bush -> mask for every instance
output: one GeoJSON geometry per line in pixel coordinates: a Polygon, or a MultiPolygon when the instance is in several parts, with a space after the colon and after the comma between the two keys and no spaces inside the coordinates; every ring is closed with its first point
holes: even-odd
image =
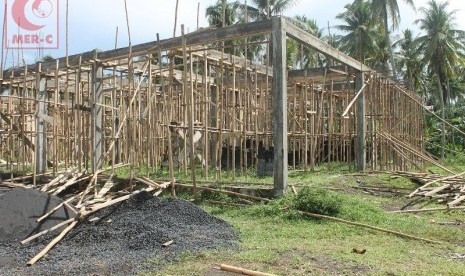
{"type": "Polygon", "coordinates": [[[325,215],[333,216],[338,214],[341,208],[341,199],[339,194],[323,189],[314,189],[306,187],[301,190],[294,200],[294,208],[301,211],[306,212],[318,214],[325,215]]]}

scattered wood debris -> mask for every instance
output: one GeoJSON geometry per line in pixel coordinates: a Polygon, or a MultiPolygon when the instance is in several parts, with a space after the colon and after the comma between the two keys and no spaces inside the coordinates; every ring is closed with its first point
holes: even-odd
{"type": "Polygon", "coordinates": [[[171,240],[162,244],[162,247],[167,247],[174,243],[174,240],[171,240]]]}
{"type": "Polygon", "coordinates": [[[360,254],[365,254],[367,250],[365,249],[361,249],[353,248],[352,251],[353,253],[360,254]]]}
{"type": "MultiPolygon", "coordinates": [[[[408,213],[425,212],[440,211],[461,210],[465,210],[465,178],[463,178],[465,172],[448,176],[443,176],[436,174],[417,173],[407,172],[394,172],[393,175],[406,177],[417,183],[421,183],[421,186],[414,191],[409,193],[407,197],[413,199],[417,205],[429,201],[440,204],[444,204],[447,206],[443,208],[437,208],[413,209],[394,211],[394,213],[408,213]]],[[[407,206],[411,207],[414,204],[408,204],[407,206]]]]}
{"type": "Polygon", "coordinates": [[[453,253],[454,254],[450,254],[449,256],[451,259],[464,260],[465,260],[465,254],[453,253]]]}
{"type": "Polygon", "coordinates": [[[237,267],[225,264],[221,264],[220,267],[220,269],[224,271],[236,273],[244,275],[257,276],[276,276],[273,274],[265,273],[257,271],[254,271],[239,267],[237,267]]]}
{"type": "MultiPolygon", "coordinates": [[[[54,208],[48,211],[38,218],[36,222],[42,222],[46,220],[62,207],[65,206],[76,213],[76,217],[64,221],[59,224],[27,238],[20,243],[24,244],[28,243],[42,236],[64,227],[64,230],[56,237],[38,254],[28,262],[29,266],[33,265],[43,257],[71,231],[81,221],[88,218],[92,214],[100,210],[125,201],[144,191],[156,196],[160,195],[165,189],[172,185],[171,181],[157,181],[144,177],[135,177],[132,179],[118,179],[113,173],[110,176],[102,174],[107,170],[100,170],[94,173],[90,174],[73,167],[67,170],[59,172],[54,177],[46,176],[49,181],[35,186],[32,183],[28,184],[23,184],[15,183],[15,181],[23,181],[29,177],[22,177],[15,179],[11,179],[7,182],[0,183],[0,186],[5,186],[9,188],[34,188],[43,192],[55,195],[61,195],[64,201],[54,208]]],[[[193,189],[215,193],[221,193],[241,200],[246,204],[232,203],[221,203],[226,205],[245,206],[259,202],[266,203],[270,201],[270,199],[228,191],[206,187],[202,187],[176,183],[175,186],[181,188],[193,189]]],[[[170,240],[163,244],[162,247],[167,247],[173,244],[175,240],[170,240]]],[[[112,167],[115,168],[121,168],[127,164],[119,164],[112,167]]],[[[207,201],[207,203],[218,204],[221,202],[213,201],[207,201]]],[[[91,222],[97,222],[100,218],[93,218],[91,222]]],[[[110,223],[111,219],[105,222],[110,223]]]]}

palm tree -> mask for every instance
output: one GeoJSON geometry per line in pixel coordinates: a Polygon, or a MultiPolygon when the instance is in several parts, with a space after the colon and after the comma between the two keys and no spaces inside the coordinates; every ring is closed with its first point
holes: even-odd
{"type": "MultiPolygon", "coordinates": [[[[394,30],[398,28],[400,21],[401,21],[399,8],[397,0],[371,0],[371,9],[374,15],[375,16],[380,17],[384,25],[383,25],[385,33],[388,34],[390,30],[394,30]],[[389,21],[393,22],[392,23],[392,28],[389,28],[389,21]]],[[[403,1],[414,9],[415,7],[413,0],[405,0],[403,1]]]]}
{"type": "Polygon", "coordinates": [[[423,75],[423,64],[421,59],[421,55],[419,49],[419,42],[417,38],[418,37],[414,37],[413,33],[409,28],[403,31],[403,37],[397,41],[393,45],[393,47],[398,47],[399,50],[396,54],[398,58],[398,62],[396,63],[401,72],[403,72],[404,77],[403,78],[406,85],[409,90],[414,91],[418,90],[421,86],[423,75]]]}
{"type": "Polygon", "coordinates": [[[371,66],[375,70],[386,75],[389,75],[389,61],[391,58],[391,47],[389,42],[386,37],[377,35],[379,36],[376,42],[376,50],[367,58],[365,62],[371,66]]]}
{"type": "Polygon", "coordinates": [[[263,20],[269,18],[273,15],[280,15],[286,10],[297,3],[300,0],[252,0],[251,2],[255,5],[246,7],[251,18],[257,21],[263,20]]]}
{"type": "MultiPolygon", "coordinates": [[[[390,30],[396,30],[401,20],[399,8],[397,0],[371,0],[371,8],[372,12],[375,17],[381,18],[383,25],[382,25],[384,32],[386,42],[389,48],[390,54],[391,66],[394,78],[396,78],[395,62],[392,47],[391,48],[390,30]],[[389,28],[389,24],[390,20],[392,23],[392,28],[389,28]]],[[[413,0],[405,0],[403,1],[414,9],[415,7],[413,0]]]]}
{"type": "Polygon", "coordinates": [[[46,55],[42,57],[41,60],[43,62],[49,62],[54,60],[53,56],[49,55],[46,55]]]}
{"type": "MultiPolygon", "coordinates": [[[[415,21],[419,24],[420,28],[426,34],[419,38],[420,48],[423,53],[423,61],[427,64],[428,72],[436,78],[439,98],[441,107],[442,118],[445,118],[445,105],[449,102],[449,88],[447,85],[456,72],[456,66],[459,64],[465,64],[464,52],[465,48],[464,42],[465,32],[454,28],[455,15],[456,11],[448,11],[448,2],[439,3],[435,0],[430,0],[427,7],[420,9],[423,17],[415,21]]],[[[445,138],[445,125],[443,122],[442,127],[442,152],[441,157],[444,158],[445,138]]]]}
{"type": "Polygon", "coordinates": [[[378,47],[377,42],[379,38],[379,21],[376,21],[373,17],[370,8],[370,2],[363,0],[358,0],[353,3],[345,6],[345,11],[337,15],[336,18],[342,20],[347,24],[343,25],[337,25],[336,28],[347,34],[340,37],[339,44],[340,42],[340,49],[355,58],[362,62],[365,62],[366,58],[373,55],[378,47]]]}
{"type": "MultiPolygon", "coordinates": [[[[301,49],[299,49],[299,56],[300,61],[299,62],[300,68],[323,67],[325,61],[325,57],[318,52],[310,48],[301,46],[301,49]]],[[[307,18],[305,15],[299,16],[301,15],[295,15],[291,20],[295,25],[311,34],[316,37],[320,39],[324,39],[323,34],[323,29],[320,29],[315,20],[307,18]]]]}
{"type": "MultiPolygon", "coordinates": [[[[218,0],[217,3],[211,6],[207,7],[206,11],[206,15],[209,25],[213,27],[219,28],[223,27],[223,0],[218,0]]],[[[232,2],[225,4],[225,13],[224,26],[228,26],[236,24],[240,21],[240,14],[242,5],[237,1],[232,2]]]]}

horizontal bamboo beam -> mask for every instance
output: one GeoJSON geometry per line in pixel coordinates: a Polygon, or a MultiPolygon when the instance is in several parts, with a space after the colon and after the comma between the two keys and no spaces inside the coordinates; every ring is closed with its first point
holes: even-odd
{"type": "MultiPolygon", "coordinates": [[[[218,29],[205,28],[185,35],[186,41],[186,47],[201,45],[229,40],[238,39],[246,37],[262,35],[271,32],[272,28],[272,18],[266,20],[244,24],[240,24],[218,29]]],[[[90,64],[95,61],[104,62],[127,58],[130,48],[128,47],[118,49],[100,52],[96,50],[91,51],[69,56],[69,67],[76,67],[90,64]]],[[[158,45],[157,40],[145,43],[131,46],[131,50],[132,56],[138,56],[150,53],[155,53],[158,49],[158,45]]],[[[66,58],[63,57],[58,59],[58,68],[57,65],[57,59],[42,63],[42,72],[67,69],[66,58]]],[[[182,41],[181,37],[177,37],[160,41],[160,47],[162,51],[177,49],[182,48],[182,41]]],[[[4,79],[21,76],[25,72],[24,67],[20,67],[7,70],[4,70],[4,79]]],[[[29,72],[36,72],[38,67],[38,63],[26,66],[29,72]]]]}

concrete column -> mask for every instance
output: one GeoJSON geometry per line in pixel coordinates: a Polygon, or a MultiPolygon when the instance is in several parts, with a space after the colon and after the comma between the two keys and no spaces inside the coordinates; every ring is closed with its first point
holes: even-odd
{"type": "Polygon", "coordinates": [[[103,84],[102,80],[103,76],[103,68],[99,63],[94,63],[92,67],[92,95],[91,93],[92,101],[91,119],[92,125],[92,171],[94,172],[102,168],[103,162],[103,109],[102,105],[104,104],[103,89],[103,84]]]}
{"type": "MultiPolygon", "coordinates": [[[[356,141],[357,147],[356,146],[357,151],[356,153],[357,161],[357,171],[366,171],[366,128],[365,105],[365,88],[361,93],[357,100],[356,105],[356,113],[357,135],[356,141]]],[[[361,89],[364,84],[365,80],[364,73],[359,71],[356,76],[356,82],[355,89],[357,92],[361,89]]]]}
{"type": "Polygon", "coordinates": [[[48,112],[48,107],[46,102],[47,98],[47,81],[45,76],[38,74],[36,81],[37,93],[36,97],[38,101],[37,105],[36,118],[36,130],[35,153],[35,157],[36,173],[41,174],[45,173],[47,169],[47,139],[46,130],[47,132],[46,123],[44,117],[48,112]]]}
{"type": "Polygon", "coordinates": [[[286,43],[285,22],[283,18],[279,17],[273,19],[272,26],[273,31],[272,36],[272,49],[273,57],[272,61],[273,69],[272,96],[272,104],[273,134],[274,156],[274,191],[276,196],[282,196],[287,185],[288,175],[288,162],[287,158],[288,154],[287,117],[287,71],[286,66],[287,62],[286,55],[286,43]]]}

